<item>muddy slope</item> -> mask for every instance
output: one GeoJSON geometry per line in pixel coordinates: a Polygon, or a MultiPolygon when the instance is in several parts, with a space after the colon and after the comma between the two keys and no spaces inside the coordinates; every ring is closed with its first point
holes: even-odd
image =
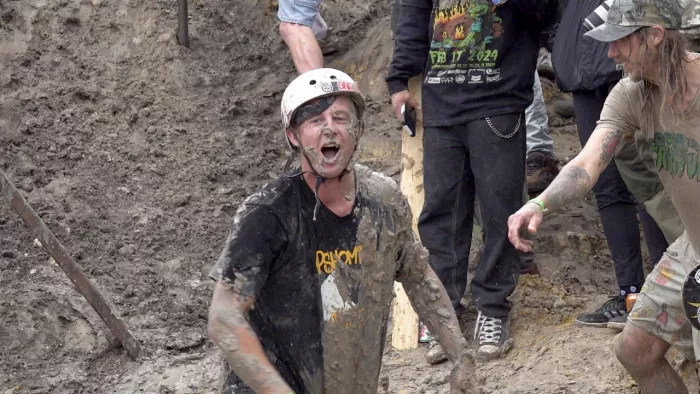
{"type": "MultiPolygon", "coordinates": [[[[8,0],[0,2],[0,165],[59,238],[142,343],[144,355],[135,363],[115,344],[107,329],[8,206],[0,203],[0,393],[213,393],[218,385],[221,357],[206,336],[206,317],[212,286],[206,275],[218,254],[237,204],[261,184],[279,173],[286,154],[277,108],[285,85],[294,77],[294,67],[278,34],[275,16],[262,1],[195,0],[190,2],[191,49],[176,45],[176,2],[160,0],[8,0]]],[[[584,201],[574,209],[550,220],[538,240],[543,279],[525,279],[515,296],[515,350],[505,359],[480,368],[492,393],[633,393],[635,389],[607,349],[612,332],[576,329],[571,323],[573,315],[594,305],[615,289],[612,267],[592,204],[584,201]]],[[[337,51],[328,62],[356,76],[369,99],[369,133],[365,141],[363,162],[394,177],[399,173],[400,140],[382,81],[392,47],[389,30],[388,1],[340,0],[326,3],[322,12],[337,39],[337,51]]],[[[387,351],[382,372],[389,380],[389,392],[445,392],[447,366],[428,367],[420,349],[409,352],[387,351]]],[[[578,148],[570,121],[554,121],[559,156],[574,155],[578,148]]]]}

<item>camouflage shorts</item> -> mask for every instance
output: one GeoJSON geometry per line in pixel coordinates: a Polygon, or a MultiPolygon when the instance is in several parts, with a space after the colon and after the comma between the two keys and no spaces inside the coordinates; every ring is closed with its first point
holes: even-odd
{"type": "Polygon", "coordinates": [[[691,245],[685,231],[668,249],[659,262],[647,278],[639,296],[628,318],[628,322],[662,339],[668,343],[677,347],[688,360],[696,361],[696,354],[700,356],[700,332],[692,328],[683,310],[681,292],[683,284],[688,273],[695,267],[700,264],[700,258],[691,245]]]}

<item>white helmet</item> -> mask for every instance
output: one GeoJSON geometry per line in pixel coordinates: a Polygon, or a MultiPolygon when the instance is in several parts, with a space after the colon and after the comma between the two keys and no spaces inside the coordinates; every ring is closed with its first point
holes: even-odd
{"type": "MultiPolygon", "coordinates": [[[[281,103],[281,114],[285,130],[289,128],[292,119],[296,110],[304,104],[314,99],[332,95],[343,94],[348,94],[357,107],[358,117],[361,127],[359,132],[358,139],[363,131],[364,127],[363,117],[365,112],[366,104],[365,100],[354,80],[344,72],[335,69],[327,68],[322,68],[309,71],[299,76],[291,82],[284,92],[281,103]]],[[[291,145],[289,139],[287,143],[291,145]]]]}

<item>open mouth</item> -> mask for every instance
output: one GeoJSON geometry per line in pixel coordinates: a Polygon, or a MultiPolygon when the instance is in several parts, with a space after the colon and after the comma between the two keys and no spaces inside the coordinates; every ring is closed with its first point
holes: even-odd
{"type": "Polygon", "coordinates": [[[336,144],[327,144],[321,148],[321,153],[323,154],[324,158],[329,160],[333,159],[338,155],[339,151],[339,146],[336,144]]]}

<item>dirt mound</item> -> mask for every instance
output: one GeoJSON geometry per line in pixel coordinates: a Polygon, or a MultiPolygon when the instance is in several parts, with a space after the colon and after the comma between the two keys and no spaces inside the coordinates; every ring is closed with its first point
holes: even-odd
{"type": "MultiPolygon", "coordinates": [[[[221,357],[205,335],[211,284],[207,274],[225,240],[232,215],[242,199],[279,173],[286,154],[278,116],[279,98],[296,71],[278,34],[276,17],[259,1],[196,0],[190,3],[191,49],[176,45],[176,3],[162,0],[9,0],[0,3],[0,165],[127,323],[144,348],[143,358],[135,363],[115,344],[108,330],[7,205],[0,202],[0,349],[0,393],[200,393],[217,391],[221,357]]],[[[516,305],[513,330],[517,346],[505,359],[480,367],[490,393],[633,393],[632,385],[608,349],[612,332],[577,328],[570,323],[575,314],[591,308],[615,290],[613,269],[592,202],[585,202],[551,218],[538,236],[538,262],[544,278],[524,278],[513,298],[516,305]]],[[[337,42],[337,51],[327,62],[354,75],[370,99],[363,162],[394,177],[400,170],[400,136],[383,81],[393,46],[389,29],[389,2],[326,1],[322,12],[337,42]]],[[[423,360],[423,348],[408,352],[387,351],[383,372],[391,392],[444,392],[447,387],[447,366],[429,367],[423,360]]],[[[572,120],[552,120],[558,153],[562,159],[579,151],[572,120]]],[[[549,99],[561,96],[551,84],[543,81],[549,99]]]]}
{"type": "MultiPolygon", "coordinates": [[[[6,204],[0,204],[0,284],[2,288],[0,342],[5,352],[0,363],[0,389],[21,392],[213,392],[218,384],[220,358],[206,337],[206,320],[212,285],[206,275],[225,239],[233,212],[242,198],[279,172],[286,154],[277,111],[282,91],[296,73],[277,31],[276,17],[256,1],[198,1],[190,4],[191,49],[176,45],[176,7],[171,1],[104,0],[68,1],[21,0],[0,3],[0,165],[124,319],[144,347],[144,357],[138,364],[129,360],[122,349],[114,347],[108,330],[41,248],[6,204]]],[[[343,7],[329,7],[323,13],[339,43],[340,55],[363,38],[368,23],[385,17],[388,4],[343,1],[343,7]]]]}

